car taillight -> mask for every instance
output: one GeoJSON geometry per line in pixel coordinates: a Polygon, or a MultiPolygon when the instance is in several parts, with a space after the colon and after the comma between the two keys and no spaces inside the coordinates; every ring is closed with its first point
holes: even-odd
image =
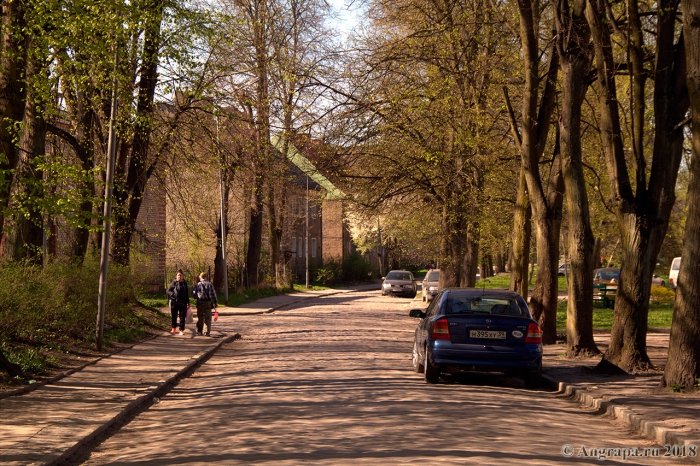
{"type": "Polygon", "coordinates": [[[450,334],[447,319],[440,319],[435,322],[432,331],[431,338],[436,339],[445,339],[450,340],[450,334]]]}
{"type": "Polygon", "coordinates": [[[534,323],[530,323],[528,327],[527,337],[526,335],[525,343],[542,344],[542,333],[540,328],[538,324],[534,323]]]}
{"type": "Polygon", "coordinates": [[[673,278],[669,278],[669,282],[671,286],[672,284],[673,286],[674,280],[673,278]]]}

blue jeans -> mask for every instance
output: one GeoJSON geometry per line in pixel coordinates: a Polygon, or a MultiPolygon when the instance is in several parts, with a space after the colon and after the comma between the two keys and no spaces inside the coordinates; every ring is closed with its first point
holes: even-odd
{"type": "Polygon", "coordinates": [[[171,316],[172,328],[177,328],[178,315],[179,316],[180,322],[179,328],[181,331],[185,331],[186,311],[187,304],[173,301],[171,305],[171,316]]]}

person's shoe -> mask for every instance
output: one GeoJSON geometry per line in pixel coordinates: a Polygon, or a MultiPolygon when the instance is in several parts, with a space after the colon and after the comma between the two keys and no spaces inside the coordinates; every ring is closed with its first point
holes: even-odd
{"type": "Polygon", "coordinates": [[[209,337],[210,335],[210,334],[208,331],[205,335],[209,337]]]}
{"type": "Polygon", "coordinates": [[[201,336],[202,334],[202,332],[196,332],[198,333],[196,334],[201,336]]]}
{"type": "Polygon", "coordinates": [[[172,328],[170,333],[173,334],[175,334],[176,330],[176,328],[172,328]]]}
{"type": "Polygon", "coordinates": [[[180,330],[179,333],[180,336],[185,335],[184,331],[180,330]]]}

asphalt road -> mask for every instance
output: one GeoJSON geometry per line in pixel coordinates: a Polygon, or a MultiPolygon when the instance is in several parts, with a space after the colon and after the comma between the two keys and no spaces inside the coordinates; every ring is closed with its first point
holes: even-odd
{"type": "Polygon", "coordinates": [[[417,320],[407,317],[411,300],[379,296],[379,291],[329,296],[303,302],[297,307],[262,315],[220,317],[217,328],[229,333],[241,333],[242,339],[224,346],[189,378],[95,449],[84,464],[228,464],[273,463],[281,465],[312,464],[559,464],[599,464],[601,455],[607,458],[606,464],[671,464],[662,457],[622,459],[624,453],[659,447],[615,421],[598,415],[548,390],[526,390],[521,380],[488,374],[476,374],[444,380],[439,385],[428,385],[411,368],[412,337],[417,320]]]}

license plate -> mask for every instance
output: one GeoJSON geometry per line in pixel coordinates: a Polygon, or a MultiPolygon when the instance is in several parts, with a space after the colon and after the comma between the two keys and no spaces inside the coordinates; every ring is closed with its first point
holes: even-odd
{"type": "Polygon", "coordinates": [[[474,330],[470,330],[469,334],[470,338],[489,339],[506,339],[506,331],[496,331],[474,330]]]}

